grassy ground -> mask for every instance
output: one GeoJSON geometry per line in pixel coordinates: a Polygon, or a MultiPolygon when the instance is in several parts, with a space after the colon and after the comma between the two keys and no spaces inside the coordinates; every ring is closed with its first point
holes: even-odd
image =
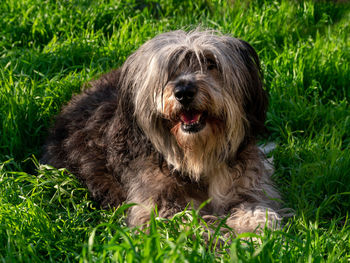
{"type": "Polygon", "coordinates": [[[1,262],[114,261],[141,262],[218,262],[222,261],[243,262],[350,262],[350,224],[348,219],[350,208],[350,9],[350,4],[316,1],[188,1],[164,0],[160,1],[72,0],[9,0],[0,2],[0,251],[1,262]],[[187,211],[168,221],[152,217],[149,233],[126,228],[124,212],[127,206],[111,211],[99,210],[75,178],[64,170],[54,170],[37,163],[44,139],[53,117],[73,93],[77,93],[83,83],[122,64],[126,57],[148,39],[161,32],[182,28],[191,29],[200,24],[246,40],[256,48],[262,61],[266,87],[271,95],[267,123],[270,133],[268,140],[276,142],[278,146],[273,153],[276,167],[275,181],[283,196],[285,206],[295,209],[295,216],[289,220],[282,231],[271,232],[267,230],[262,236],[243,235],[228,242],[218,242],[219,233],[212,235],[208,246],[204,244],[202,237],[206,229],[199,225],[198,211],[187,211]],[[180,221],[184,217],[191,219],[186,224],[180,221]],[[259,242],[249,241],[254,236],[259,242]]]}

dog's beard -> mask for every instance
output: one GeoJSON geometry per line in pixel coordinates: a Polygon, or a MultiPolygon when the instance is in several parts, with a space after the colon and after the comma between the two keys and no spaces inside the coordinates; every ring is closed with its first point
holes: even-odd
{"type": "Polygon", "coordinates": [[[208,120],[204,120],[203,124],[198,124],[204,127],[199,131],[193,132],[189,132],[183,128],[184,124],[180,122],[171,129],[171,132],[175,138],[178,145],[182,150],[184,155],[181,165],[181,169],[188,173],[197,181],[202,174],[208,174],[209,170],[211,170],[213,165],[209,165],[217,162],[219,152],[224,150],[222,138],[223,138],[223,133],[220,122],[216,124],[208,120]]]}

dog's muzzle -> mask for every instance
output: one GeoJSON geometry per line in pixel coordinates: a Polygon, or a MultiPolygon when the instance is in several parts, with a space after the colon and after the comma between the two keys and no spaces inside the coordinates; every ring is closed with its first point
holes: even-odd
{"type": "Polygon", "coordinates": [[[191,105],[194,100],[198,90],[194,83],[190,82],[184,83],[179,82],[173,90],[174,96],[178,102],[182,105],[183,109],[179,115],[179,119],[181,122],[181,128],[183,132],[190,133],[194,133],[198,132],[204,128],[206,124],[207,113],[199,111],[193,108],[193,105],[191,105]]]}

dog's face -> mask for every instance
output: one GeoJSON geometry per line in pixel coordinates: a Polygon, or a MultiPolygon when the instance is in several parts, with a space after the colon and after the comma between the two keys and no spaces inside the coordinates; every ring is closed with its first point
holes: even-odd
{"type": "Polygon", "coordinates": [[[149,138],[157,150],[162,153],[166,161],[177,170],[187,173],[196,179],[213,172],[221,165],[234,160],[237,151],[242,142],[253,139],[261,130],[264,126],[267,103],[266,95],[261,84],[258,58],[252,47],[245,42],[231,37],[217,35],[212,32],[196,32],[186,33],[181,30],[162,34],[147,42],[124,63],[122,74],[124,91],[132,92],[135,114],[138,124],[149,138]]]}

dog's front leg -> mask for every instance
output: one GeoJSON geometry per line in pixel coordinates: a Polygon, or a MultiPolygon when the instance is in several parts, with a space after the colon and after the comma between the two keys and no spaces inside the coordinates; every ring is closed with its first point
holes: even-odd
{"type": "Polygon", "coordinates": [[[127,200],[128,203],[135,203],[136,205],[131,207],[128,214],[128,226],[138,226],[143,225],[149,221],[151,212],[157,207],[159,217],[166,218],[170,218],[175,214],[183,210],[186,206],[186,194],[184,190],[176,181],[175,179],[167,175],[158,168],[154,169],[147,169],[138,173],[138,174],[130,184],[127,200]]]}

